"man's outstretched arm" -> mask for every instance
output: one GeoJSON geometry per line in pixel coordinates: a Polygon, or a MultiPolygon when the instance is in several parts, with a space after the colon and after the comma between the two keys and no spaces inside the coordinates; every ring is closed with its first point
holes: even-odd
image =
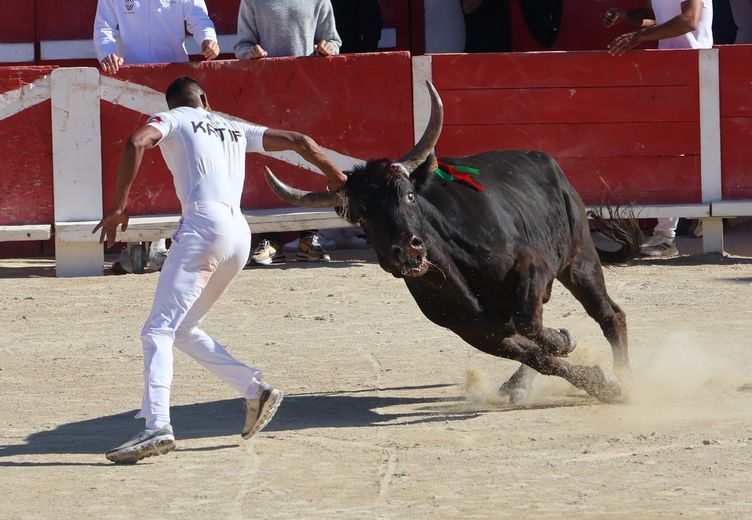
{"type": "Polygon", "coordinates": [[[296,132],[271,129],[267,129],[264,134],[263,141],[264,149],[268,151],[280,151],[291,150],[296,152],[302,157],[319,168],[327,178],[329,189],[335,192],[339,190],[344,184],[347,179],[345,175],[331,160],[318,145],[313,139],[306,135],[296,132]]]}

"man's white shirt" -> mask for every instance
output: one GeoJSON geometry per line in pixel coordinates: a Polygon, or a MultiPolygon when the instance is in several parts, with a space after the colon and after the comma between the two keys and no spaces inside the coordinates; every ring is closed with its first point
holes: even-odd
{"type": "Polygon", "coordinates": [[[125,64],[164,63],[186,62],[189,58],[184,46],[186,27],[200,46],[207,39],[217,41],[216,31],[208,15],[208,11],[204,0],[99,0],[94,25],[94,42],[97,58],[101,61],[107,56],[114,53],[124,58],[125,64]]]}
{"type": "Polygon", "coordinates": [[[213,201],[225,203],[234,208],[239,208],[245,177],[246,152],[263,152],[263,137],[266,127],[230,120],[201,108],[181,107],[152,116],[146,123],[158,130],[163,136],[158,143],[165,161],[173,175],[176,192],[183,208],[192,202],[213,201]]]}
{"type": "MultiPolygon", "coordinates": [[[[684,34],[673,38],[663,39],[659,41],[658,47],[662,49],[686,49],[688,48],[699,49],[711,48],[713,44],[712,27],[713,11],[711,0],[704,0],[700,19],[696,30],[684,34]]],[[[681,8],[682,0],[652,0],[652,8],[656,18],[656,24],[660,25],[680,15],[682,11],[681,8]]]]}

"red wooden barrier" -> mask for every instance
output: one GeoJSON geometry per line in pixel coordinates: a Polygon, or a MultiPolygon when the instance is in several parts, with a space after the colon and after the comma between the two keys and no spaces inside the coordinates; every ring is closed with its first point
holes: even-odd
{"type": "Polygon", "coordinates": [[[49,224],[53,222],[51,120],[49,99],[25,108],[22,100],[34,94],[23,89],[37,81],[36,91],[49,92],[49,85],[39,84],[46,81],[43,76],[50,73],[53,67],[2,67],[0,71],[0,91],[5,99],[0,108],[4,117],[0,126],[0,168],[3,188],[0,192],[0,225],[49,224]]]}
{"type": "MultiPolygon", "coordinates": [[[[205,85],[212,109],[262,125],[303,132],[313,137],[320,145],[345,155],[360,159],[401,156],[412,144],[411,60],[408,53],[398,52],[328,58],[283,58],[246,62],[233,61],[180,65],[157,65],[126,67],[116,79],[146,86],[161,92],[176,78],[183,75],[193,76],[205,85]]],[[[244,208],[283,207],[283,203],[268,188],[262,174],[264,165],[270,166],[286,180],[306,189],[325,189],[323,176],[304,172],[276,159],[251,153],[247,158],[248,173],[242,203],[244,208]]],[[[120,152],[128,135],[146,121],[148,116],[102,101],[103,178],[104,208],[110,207],[120,152]]],[[[170,213],[180,211],[171,179],[158,151],[148,153],[140,178],[134,186],[130,208],[132,214],[170,213]]]]}
{"type": "Polygon", "coordinates": [[[645,50],[614,59],[604,53],[576,52],[561,54],[436,55],[432,57],[434,81],[446,104],[446,121],[438,152],[446,155],[467,154],[490,149],[536,149],[546,151],[555,157],[587,203],[600,202],[604,186],[601,179],[612,189],[615,203],[685,203],[700,202],[698,67],[697,53],[691,51],[666,53],[645,50]]]}
{"type": "Polygon", "coordinates": [[[723,198],[731,200],[752,198],[752,67],[750,67],[750,56],[752,56],[752,45],[721,47],[719,60],[720,74],[721,144],[723,175],[722,184],[723,198]]]}

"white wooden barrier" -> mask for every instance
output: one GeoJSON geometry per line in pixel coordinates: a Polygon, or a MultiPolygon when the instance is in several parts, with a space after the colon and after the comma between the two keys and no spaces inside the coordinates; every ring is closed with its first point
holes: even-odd
{"type": "MultiPolygon", "coordinates": [[[[348,222],[340,218],[333,209],[325,210],[298,208],[283,208],[245,211],[244,215],[253,233],[296,231],[308,229],[324,229],[351,226],[348,222]]],[[[170,238],[176,230],[180,219],[180,215],[131,216],[126,232],[118,231],[116,239],[123,242],[154,241],[163,238],[170,238]]],[[[100,233],[92,234],[92,230],[99,221],[84,221],[62,222],[56,223],[56,237],[60,240],[79,243],[98,243],[100,233]]]]}

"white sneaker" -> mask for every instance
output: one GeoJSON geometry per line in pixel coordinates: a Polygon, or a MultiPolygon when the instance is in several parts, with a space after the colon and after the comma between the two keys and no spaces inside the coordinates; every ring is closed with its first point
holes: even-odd
{"type": "Polygon", "coordinates": [[[314,234],[309,237],[300,239],[298,242],[298,247],[296,256],[297,260],[327,262],[331,261],[331,257],[318,240],[318,235],[314,234]]]}
{"type": "Polygon", "coordinates": [[[245,412],[245,421],[241,433],[242,439],[249,439],[267,425],[272,419],[283,399],[283,393],[267,384],[262,384],[258,397],[254,399],[244,399],[243,404],[245,412]]]}
{"type": "Polygon", "coordinates": [[[167,453],[176,447],[175,439],[171,425],[169,424],[161,428],[152,430],[146,429],[127,442],[105,453],[106,458],[111,461],[120,464],[133,464],[144,458],[167,453]]]}
{"type": "Polygon", "coordinates": [[[651,257],[662,257],[677,256],[679,253],[675,243],[675,239],[661,234],[654,234],[651,238],[640,246],[640,251],[642,256],[651,257]]]}
{"type": "MultiPolygon", "coordinates": [[[[317,236],[317,243],[321,246],[327,250],[333,250],[337,248],[337,241],[333,240],[329,238],[323,234],[319,233],[317,236]]],[[[285,244],[282,249],[289,252],[296,251],[300,248],[300,239],[296,239],[292,241],[285,244]]]]}
{"type": "Polygon", "coordinates": [[[275,243],[267,239],[262,239],[254,250],[249,261],[248,261],[247,265],[262,265],[267,266],[279,261],[284,260],[284,256],[278,251],[278,245],[275,243]]]}

